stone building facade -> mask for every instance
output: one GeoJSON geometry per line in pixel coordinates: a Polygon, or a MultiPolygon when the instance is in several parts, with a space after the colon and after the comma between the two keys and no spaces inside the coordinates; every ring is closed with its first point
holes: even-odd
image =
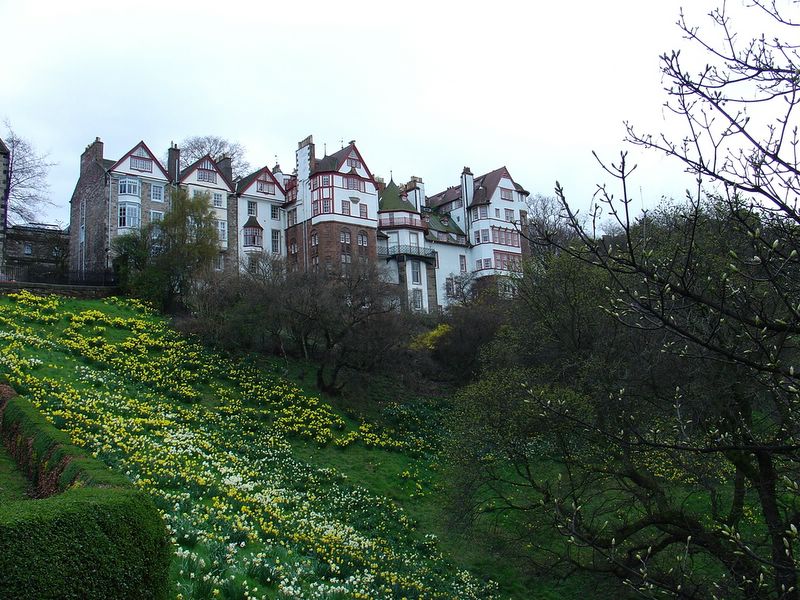
{"type": "Polygon", "coordinates": [[[15,225],[8,228],[6,233],[5,262],[6,274],[17,280],[65,283],[69,280],[69,233],[54,225],[31,223],[24,225],[15,225]]]}
{"type": "Polygon", "coordinates": [[[0,266],[4,262],[5,252],[5,243],[8,218],[9,170],[10,168],[10,151],[1,138],[0,140],[0,266]]]}
{"type": "Polygon", "coordinates": [[[305,270],[336,267],[359,261],[378,261],[384,268],[387,279],[397,285],[403,305],[412,310],[435,312],[458,298],[466,280],[486,285],[497,282],[511,291],[524,253],[520,231],[526,226],[529,194],[503,167],[477,177],[465,166],[458,184],[428,198],[421,177],[400,185],[374,177],[353,140],[333,154],[317,157],[311,135],[298,143],[294,173],[285,175],[277,164],[271,170],[265,166],[244,177],[233,179],[230,158],[206,156],[180,170],[180,149],[173,144],[169,149],[166,169],[141,141],[118,160],[105,159],[99,137],[81,155],[80,175],[71,202],[70,244],[73,270],[103,271],[112,267],[112,239],[162,217],[169,208],[170,191],[177,185],[192,194],[207,193],[218,226],[220,251],[212,266],[217,269],[252,269],[262,257],[284,257],[290,269],[305,270]]]}

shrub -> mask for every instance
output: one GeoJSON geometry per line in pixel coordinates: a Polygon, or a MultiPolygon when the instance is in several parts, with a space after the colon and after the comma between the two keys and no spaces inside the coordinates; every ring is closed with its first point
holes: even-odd
{"type": "Polygon", "coordinates": [[[0,597],[7,599],[45,599],[166,598],[170,551],[165,528],[160,516],[150,499],[136,490],[123,478],[69,443],[68,436],[52,427],[27,400],[18,396],[10,399],[0,399],[0,434],[6,446],[29,476],[40,498],[6,503],[0,507],[0,597]]]}

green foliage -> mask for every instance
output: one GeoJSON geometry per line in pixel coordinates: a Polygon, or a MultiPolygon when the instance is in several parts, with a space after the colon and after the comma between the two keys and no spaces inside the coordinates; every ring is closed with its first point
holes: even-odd
{"type": "Polygon", "coordinates": [[[155,222],[114,240],[113,245],[116,256],[114,262],[122,287],[127,292],[164,309],[173,308],[176,301],[185,299],[196,282],[208,273],[214,256],[219,252],[217,229],[208,194],[201,194],[190,197],[186,189],[178,188],[171,191],[170,208],[161,222],[155,222]]]}
{"type": "Polygon", "coordinates": [[[0,505],[0,596],[10,599],[70,598],[76,599],[137,598],[166,598],[169,546],[164,525],[151,500],[131,487],[125,478],[109,469],[69,443],[69,437],[49,424],[26,399],[17,397],[9,400],[2,413],[2,436],[36,485],[38,493],[47,495],[45,499],[9,501],[0,505]]]}
{"type": "Polygon", "coordinates": [[[409,346],[411,350],[426,350],[431,351],[435,350],[440,340],[452,331],[452,327],[445,323],[439,323],[433,330],[421,333],[412,340],[409,346]]]}

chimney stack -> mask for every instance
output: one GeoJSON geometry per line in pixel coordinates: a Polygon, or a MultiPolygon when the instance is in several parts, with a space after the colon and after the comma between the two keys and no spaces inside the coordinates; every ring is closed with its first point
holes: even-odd
{"type": "Polygon", "coordinates": [[[223,154],[221,158],[217,161],[217,165],[229,182],[233,181],[232,165],[232,161],[231,157],[227,154],[223,154]]]}
{"type": "Polygon", "coordinates": [[[179,178],[180,170],[179,166],[180,162],[180,151],[177,145],[172,141],[168,153],[168,163],[167,167],[169,178],[172,183],[177,183],[179,178]]]}
{"type": "Polygon", "coordinates": [[[102,165],[104,145],[100,138],[96,137],[94,142],[88,145],[81,157],[80,169],[81,173],[85,172],[86,168],[94,161],[102,165]]]}

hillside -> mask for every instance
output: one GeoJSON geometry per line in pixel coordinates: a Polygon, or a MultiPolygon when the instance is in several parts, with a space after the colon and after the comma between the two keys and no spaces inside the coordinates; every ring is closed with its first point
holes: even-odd
{"type": "Polygon", "coordinates": [[[6,343],[0,353],[0,369],[13,386],[28,395],[58,427],[69,432],[74,441],[117,469],[157,500],[176,545],[175,582],[177,593],[184,598],[239,597],[246,591],[257,598],[288,597],[318,598],[349,597],[490,597],[494,586],[480,582],[442,557],[432,536],[421,536],[407,515],[393,501],[369,493],[336,470],[314,466],[294,457],[289,438],[343,447],[356,443],[374,447],[405,448],[409,443],[350,424],[328,406],[282,380],[211,354],[170,330],[162,320],[130,302],[110,301],[102,304],[43,298],[21,293],[0,304],[0,335],[6,343]]]}
{"type": "MultiPolygon", "coordinates": [[[[212,352],[171,330],[166,321],[133,300],[78,301],[20,293],[0,298],[0,376],[32,400],[53,423],[95,456],[122,473],[154,498],[163,514],[175,548],[172,575],[175,598],[429,598],[566,597],[556,582],[543,579],[535,591],[522,585],[519,573],[477,546],[470,548],[446,532],[434,453],[424,433],[426,417],[403,405],[391,405],[395,420],[418,426],[394,428],[350,419],[325,402],[263,368],[212,352]]],[[[578,593],[589,588],[591,582],[576,578],[568,587],[578,593]]]]}

